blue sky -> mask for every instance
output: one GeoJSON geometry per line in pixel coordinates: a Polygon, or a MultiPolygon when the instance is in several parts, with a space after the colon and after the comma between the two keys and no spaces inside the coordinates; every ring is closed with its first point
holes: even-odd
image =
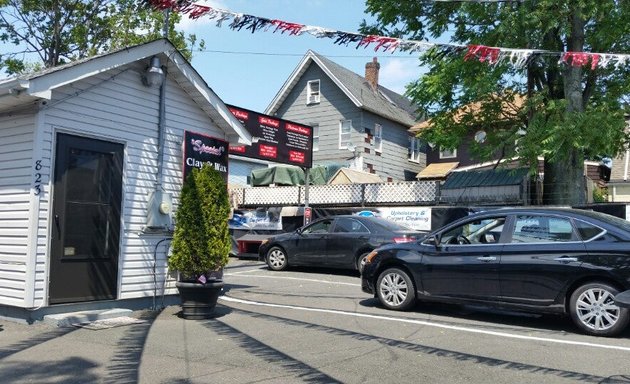
{"type": "MultiPolygon", "coordinates": [[[[254,33],[245,30],[233,31],[225,23],[218,28],[214,21],[206,17],[191,21],[186,17],[180,27],[188,33],[194,33],[206,42],[205,52],[193,52],[192,65],[224,102],[259,112],[263,112],[309,48],[360,75],[364,73],[366,63],[377,57],[380,64],[379,84],[402,94],[407,83],[420,77],[422,72],[418,65],[418,54],[374,52],[373,48],[358,48],[354,45],[344,46],[335,45],[333,39],[315,37],[311,35],[295,36],[262,30],[254,33]]],[[[213,0],[197,2],[211,7],[261,17],[349,32],[358,32],[358,26],[363,19],[371,20],[369,15],[364,14],[365,0],[213,0]]]]}

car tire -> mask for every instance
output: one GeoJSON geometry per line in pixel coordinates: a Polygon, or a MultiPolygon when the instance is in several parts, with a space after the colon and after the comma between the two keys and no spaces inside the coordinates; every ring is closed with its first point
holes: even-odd
{"type": "Polygon", "coordinates": [[[406,272],[398,268],[389,268],[381,273],[377,279],[376,292],[378,298],[382,305],[389,309],[402,311],[410,308],[415,305],[416,299],[416,292],[412,280],[406,272]]]}
{"type": "Polygon", "coordinates": [[[361,274],[365,265],[366,260],[368,255],[369,255],[369,252],[364,252],[366,253],[362,253],[357,259],[356,263],[356,267],[359,273],[361,274]]]}
{"type": "Polygon", "coordinates": [[[630,317],[628,308],[620,308],[614,304],[614,297],[619,291],[613,287],[605,283],[599,282],[593,282],[581,286],[574,291],[570,298],[570,314],[573,321],[579,329],[588,334],[598,336],[613,336],[618,334],[623,331],[628,324],[630,317]]]}
{"type": "Polygon", "coordinates": [[[275,247],[270,248],[266,256],[266,262],[270,270],[279,271],[286,270],[288,266],[288,259],[285,251],[281,248],[277,246],[273,246],[275,247]]]}

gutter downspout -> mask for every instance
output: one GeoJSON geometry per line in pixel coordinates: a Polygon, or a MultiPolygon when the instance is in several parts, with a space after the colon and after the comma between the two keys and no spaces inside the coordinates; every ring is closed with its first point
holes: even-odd
{"type": "Polygon", "coordinates": [[[167,70],[166,66],[163,66],[164,76],[164,80],[160,86],[158,120],[158,148],[157,167],[158,165],[157,174],[157,180],[156,189],[161,189],[163,181],[163,160],[164,156],[163,152],[164,148],[165,126],[165,112],[166,84],[167,70]]]}

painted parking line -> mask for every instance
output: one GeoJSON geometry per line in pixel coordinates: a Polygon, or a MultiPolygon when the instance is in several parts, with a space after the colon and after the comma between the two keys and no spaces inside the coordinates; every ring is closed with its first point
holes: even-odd
{"type": "Polygon", "coordinates": [[[626,347],[584,342],[541,337],[527,336],[503,332],[490,331],[468,327],[448,325],[430,321],[400,318],[343,311],[326,309],[315,308],[278,304],[258,302],[254,301],[239,299],[224,295],[219,297],[219,300],[223,301],[248,305],[287,309],[298,310],[308,312],[314,312],[331,314],[354,317],[365,318],[426,326],[463,332],[474,333],[521,340],[533,341],[596,348],[630,352],[630,347],[626,347]]]}
{"type": "Polygon", "coordinates": [[[234,275],[238,275],[238,277],[249,277],[273,279],[277,279],[292,280],[309,282],[324,283],[328,284],[345,285],[350,286],[361,287],[361,284],[334,281],[315,279],[309,279],[293,277],[281,276],[256,275],[254,274],[244,275],[245,272],[250,272],[256,270],[252,270],[248,271],[243,271],[234,273],[224,274],[227,276],[234,275]]]}

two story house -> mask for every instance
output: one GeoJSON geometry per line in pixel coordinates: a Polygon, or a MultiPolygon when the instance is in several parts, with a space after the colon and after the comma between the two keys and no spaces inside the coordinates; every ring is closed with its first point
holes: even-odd
{"type": "Polygon", "coordinates": [[[415,180],[416,174],[426,166],[426,156],[420,141],[407,130],[417,122],[415,109],[408,99],[378,84],[380,65],[376,58],[366,64],[364,77],[357,74],[310,50],[305,55],[266,109],[266,114],[312,126],[314,130],[313,147],[313,165],[341,166],[376,174],[384,181],[394,181],[415,180]]]}

